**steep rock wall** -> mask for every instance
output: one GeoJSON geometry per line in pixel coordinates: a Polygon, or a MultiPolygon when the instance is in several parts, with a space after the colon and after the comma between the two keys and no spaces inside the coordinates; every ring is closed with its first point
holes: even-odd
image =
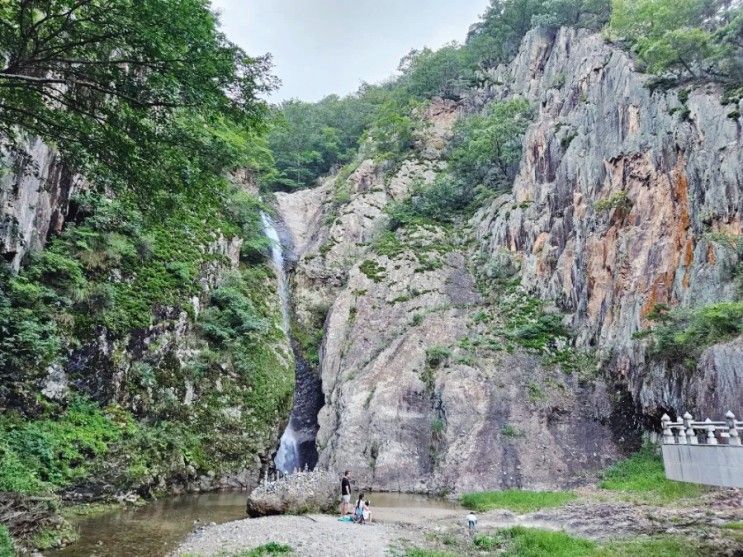
{"type": "Polygon", "coordinates": [[[0,168],[5,169],[0,175],[0,255],[14,271],[18,270],[24,257],[28,252],[42,249],[50,233],[61,231],[66,217],[71,197],[81,185],[81,178],[73,176],[60,159],[59,154],[37,138],[28,141],[17,150],[10,151],[0,141],[0,168]]]}
{"type": "Polygon", "coordinates": [[[473,346],[483,331],[475,315],[486,306],[478,286],[469,230],[426,225],[398,232],[392,250],[375,245],[386,221],[385,208],[393,201],[406,198],[417,180],[430,181],[446,166],[440,159],[460,107],[451,102],[435,101],[424,116],[429,123],[413,154],[396,168],[364,159],[345,181],[342,175],[329,178],[318,189],[277,196],[279,211],[291,232],[296,246],[302,246],[294,275],[295,315],[301,327],[316,322],[316,313],[326,314],[319,369],[325,398],[317,441],[321,466],[338,470],[351,468],[363,487],[406,491],[440,491],[511,487],[546,487],[576,483],[587,473],[602,467],[618,454],[605,418],[611,414],[608,395],[602,382],[586,383],[551,366],[544,366],[538,356],[519,351],[510,354],[473,346]],[[349,199],[339,202],[333,193],[348,187],[349,199]]]}
{"type": "Polygon", "coordinates": [[[650,360],[644,345],[632,337],[648,325],[647,315],[656,305],[691,306],[732,299],[736,293],[729,269],[737,264],[735,250],[713,238],[721,233],[735,240],[740,237],[743,206],[743,149],[740,116],[728,117],[736,107],[720,105],[721,93],[714,85],[695,87],[685,100],[678,90],[650,90],[648,76],[635,72],[629,55],[603,42],[602,36],[565,28],[556,33],[539,29],[528,34],[515,61],[492,72],[493,85],[472,95],[470,108],[515,94],[526,97],[538,113],[524,140],[522,164],[511,194],[500,197],[475,218],[478,241],[486,255],[506,250],[520,258],[523,285],[542,298],[551,300],[569,316],[580,346],[598,348],[610,374],[626,380],[639,408],[653,419],[666,411],[715,416],[729,408],[740,415],[743,390],[740,374],[743,364],[737,344],[709,348],[692,374],[681,365],[650,360]]]}

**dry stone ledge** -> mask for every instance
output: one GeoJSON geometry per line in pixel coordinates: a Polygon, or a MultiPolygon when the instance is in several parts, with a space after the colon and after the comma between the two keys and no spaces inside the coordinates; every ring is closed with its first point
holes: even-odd
{"type": "Polygon", "coordinates": [[[338,494],[340,487],[340,477],[334,473],[323,471],[313,471],[311,472],[301,472],[281,477],[273,481],[267,481],[251,492],[248,498],[246,511],[249,516],[254,517],[282,514],[303,514],[309,512],[320,512],[333,510],[339,502],[338,494]]]}

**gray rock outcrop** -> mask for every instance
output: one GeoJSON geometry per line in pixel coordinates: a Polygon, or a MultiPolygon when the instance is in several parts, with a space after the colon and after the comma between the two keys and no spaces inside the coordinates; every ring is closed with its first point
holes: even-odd
{"type": "Polygon", "coordinates": [[[319,471],[301,472],[286,476],[274,481],[264,483],[255,488],[248,497],[246,512],[252,517],[265,516],[281,514],[302,514],[310,512],[328,512],[336,509],[339,501],[338,495],[340,480],[334,473],[319,471]]]}
{"type": "Polygon", "coordinates": [[[743,155],[740,112],[722,104],[720,89],[709,84],[688,90],[651,88],[649,77],[636,71],[630,55],[604,42],[600,35],[568,28],[530,31],[512,63],[490,71],[487,86],[472,92],[459,104],[435,100],[424,116],[430,121],[414,152],[398,167],[360,159],[353,174],[329,177],[316,189],[278,196],[279,211],[300,247],[293,286],[298,324],[325,323],[319,369],[325,398],[317,441],[321,465],[333,469],[351,468],[362,484],[379,490],[436,491],[509,487],[547,487],[575,483],[617,457],[619,447],[665,412],[716,416],[729,408],[740,415],[743,360],[740,339],[706,348],[693,371],[684,363],[650,358],[647,343],[634,335],[652,325],[648,316],[656,305],[688,307],[736,299],[737,290],[730,271],[739,261],[734,246],[743,231],[743,155]],[[446,166],[441,157],[457,115],[517,94],[529,100],[535,117],[524,138],[522,160],[512,191],[487,203],[470,221],[452,230],[433,225],[412,227],[381,239],[387,205],[408,197],[415,182],[429,182],[446,166]],[[505,268],[527,295],[536,298],[575,333],[572,350],[598,357],[583,376],[532,352],[500,346],[492,334],[507,311],[487,296],[488,284],[505,268]]]}

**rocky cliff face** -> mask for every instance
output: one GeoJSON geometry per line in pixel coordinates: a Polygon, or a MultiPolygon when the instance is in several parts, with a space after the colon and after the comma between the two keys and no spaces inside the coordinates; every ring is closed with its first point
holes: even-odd
{"type": "Polygon", "coordinates": [[[386,219],[384,208],[391,202],[405,198],[416,181],[430,181],[444,167],[439,158],[459,109],[454,103],[435,102],[425,116],[430,123],[413,156],[396,169],[364,159],[345,182],[341,176],[329,179],[316,190],[277,195],[279,209],[301,251],[294,277],[296,313],[300,326],[309,326],[327,312],[319,369],[325,398],[317,441],[321,466],[338,469],[351,468],[362,484],[378,489],[409,491],[438,491],[521,486],[542,487],[568,484],[613,459],[617,452],[604,418],[611,412],[605,387],[599,382],[587,383],[542,363],[541,357],[519,350],[509,353],[490,349],[481,314],[492,311],[478,282],[470,228],[448,229],[432,225],[401,231],[384,245],[377,239],[386,219]],[[334,192],[350,187],[349,201],[339,203],[334,192]]]}
{"type": "Polygon", "coordinates": [[[0,168],[6,169],[0,176],[0,255],[16,272],[27,252],[42,249],[50,232],[58,232],[62,229],[72,195],[80,186],[80,179],[71,175],[56,152],[38,139],[28,141],[19,152],[9,151],[0,145],[0,168]]]}
{"type": "Polygon", "coordinates": [[[477,215],[477,241],[487,255],[506,250],[519,256],[525,288],[552,302],[569,315],[580,346],[597,347],[610,374],[626,379],[637,404],[646,415],[656,417],[666,411],[714,416],[728,408],[740,414],[743,389],[740,373],[743,363],[737,343],[709,348],[692,374],[684,366],[649,360],[645,345],[633,339],[633,334],[648,326],[648,315],[656,305],[697,306],[736,297],[736,286],[729,271],[738,261],[734,246],[740,236],[743,205],[743,155],[739,107],[721,105],[721,91],[712,85],[688,90],[650,90],[647,77],[634,71],[629,55],[604,43],[600,36],[563,28],[558,34],[537,30],[528,35],[515,62],[492,73],[493,85],[470,98],[473,105],[513,94],[524,95],[539,112],[525,139],[522,165],[511,195],[501,197],[477,215]]]}
{"type": "Polygon", "coordinates": [[[364,159],[347,178],[343,172],[311,190],[277,196],[279,211],[292,234],[299,258],[294,276],[295,312],[299,329],[324,328],[319,367],[325,399],[317,441],[321,466],[353,469],[362,484],[378,489],[435,491],[518,486],[539,487],[571,484],[617,457],[619,445],[636,435],[638,418],[649,423],[665,411],[715,415],[728,408],[740,414],[743,390],[740,340],[707,348],[693,373],[680,363],[652,360],[645,342],[632,337],[649,324],[648,315],[657,304],[688,306],[733,299],[737,293],[729,273],[739,257],[721,237],[740,237],[743,176],[740,118],[720,103],[720,92],[710,85],[689,91],[651,90],[628,56],[587,31],[529,32],[515,61],[491,72],[488,87],[475,91],[460,104],[435,100],[424,116],[429,123],[414,152],[397,167],[364,159]],[[453,228],[422,225],[384,233],[385,207],[409,196],[415,182],[429,182],[446,166],[441,157],[457,115],[517,94],[527,98],[536,114],[523,142],[523,156],[513,190],[485,205],[470,222],[453,228]],[[561,315],[576,337],[553,339],[538,352],[523,349],[512,326],[525,311],[532,321],[542,315],[561,315]],[[499,279],[505,274],[521,286],[504,290],[499,279]]]}

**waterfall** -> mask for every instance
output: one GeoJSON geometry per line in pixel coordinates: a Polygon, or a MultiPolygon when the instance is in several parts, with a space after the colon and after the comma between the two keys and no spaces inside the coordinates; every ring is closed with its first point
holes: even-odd
{"type": "Polygon", "coordinates": [[[285,261],[282,242],[281,242],[278,231],[274,222],[268,214],[261,212],[261,217],[264,233],[271,243],[270,250],[272,262],[277,276],[278,286],[278,292],[280,297],[284,330],[289,337],[290,331],[289,304],[289,289],[285,265],[285,261]]]}
{"type": "Polygon", "coordinates": [[[290,320],[290,292],[286,269],[286,259],[282,242],[276,224],[267,213],[261,212],[264,233],[271,242],[270,251],[278,282],[278,290],[281,301],[284,330],[290,339],[296,362],[296,374],[295,391],[292,411],[286,428],[281,437],[280,444],[274,462],[276,469],[284,473],[290,473],[297,469],[314,468],[317,461],[317,452],[315,441],[317,430],[317,415],[323,403],[323,397],[320,381],[305,360],[291,335],[290,320]]]}

